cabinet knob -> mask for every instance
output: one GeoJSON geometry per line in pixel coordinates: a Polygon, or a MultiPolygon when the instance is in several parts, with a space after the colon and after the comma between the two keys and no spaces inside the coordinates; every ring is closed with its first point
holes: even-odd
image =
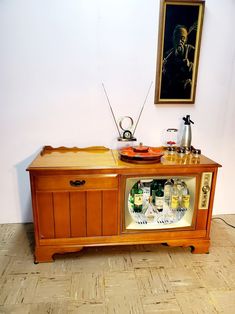
{"type": "Polygon", "coordinates": [[[204,194],[207,194],[210,190],[210,189],[209,185],[206,185],[202,187],[202,190],[204,194]]]}
{"type": "Polygon", "coordinates": [[[76,181],[71,180],[70,183],[70,185],[75,187],[80,186],[85,184],[87,182],[84,180],[74,180],[76,181]]]}

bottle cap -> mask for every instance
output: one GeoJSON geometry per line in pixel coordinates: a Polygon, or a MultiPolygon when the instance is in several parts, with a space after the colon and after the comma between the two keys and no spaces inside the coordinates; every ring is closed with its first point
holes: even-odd
{"type": "Polygon", "coordinates": [[[168,146],[170,147],[167,147],[167,151],[171,153],[174,153],[176,149],[176,148],[172,146],[168,146]]]}
{"type": "Polygon", "coordinates": [[[185,154],[186,150],[185,151],[185,147],[178,147],[177,149],[177,153],[181,154],[185,154]]]}
{"type": "Polygon", "coordinates": [[[192,151],[193,155],[197,156],[201,154],[201,150],[199,149],[194,149],[196,148],[192,149],[192,151]]]}
{"type": "Polygon", "coordinates": [[[189,147],[185,147],[185,153],[188,154],[190,153],[190,148],[189,147]]]}

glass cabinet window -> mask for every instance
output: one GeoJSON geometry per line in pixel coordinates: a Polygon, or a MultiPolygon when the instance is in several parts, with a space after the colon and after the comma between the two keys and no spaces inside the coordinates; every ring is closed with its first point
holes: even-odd
{"type": "Polygon", "coordinates": [[[191,227],[193,220],[196,185],[196,177],[186,176],[175,176],[171,177],[155,177],[127,178],[126,182],[125,197],[125,229],[139,229],[143,230],[154,229],[163,229],[174,228],[191,227]]]}

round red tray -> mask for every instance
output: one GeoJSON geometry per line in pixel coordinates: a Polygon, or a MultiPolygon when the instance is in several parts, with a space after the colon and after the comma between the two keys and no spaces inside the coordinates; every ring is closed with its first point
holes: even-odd
{"type": "Polygon", "coordinates": [[[163,154],[163,150],[161,148],[157,147],[149,147],[141,145],[140,146],[128,147],[126,147],[119,149],[119,153],[120,159],[127,162],[138,163],[159,163],[163,154]]]}

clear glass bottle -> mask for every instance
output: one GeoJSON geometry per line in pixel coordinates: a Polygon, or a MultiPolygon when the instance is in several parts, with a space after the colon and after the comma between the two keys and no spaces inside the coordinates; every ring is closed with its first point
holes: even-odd
{"type": "Polygon", "coordinates": [[[171,197],[172,190],[173,184],[172,179],[168,178],[164,185],[164,198],[165,202],[169,205],[171,197]]]}
{"type": "Polygon", "coordinates": [[[174,184],[172,188],[171,199],[171,203],[170,205],[172,210],[177,210],[179,206],[179,190],[175,181],[174,184]]]}
{"type": "Polygon", "coordinates": [[[179,191],[181,190],[182,186],[182,182],[178,177],[176,180],[175,178],[175,183],[179,191]]]}
{"type": "Polygon", "coordinates": [[[164,199],[164,194],[163,187],[161,183],[158,183],[156,192],[155,193],[155,206],[158,212],[159,210],[159,212],[163,211],[164,199]]]}
{"type": "Polygon", "coordinates": [[[178,141],[178,129],[174,128],[168,128],[165,133],[165,145],[168,147],[175,147],[177,145],[178,141]]]}
{"type": "Polygon", "coordinates": [[[184,180],[183,182],[182,180],[178,178],[175,182],[177,187],[179,191],[179,204],[181,204],[182,192],[185,186],[184,180]]]}
{"type": "Polygon", "coordinates": [[[190,207],[190,193],[188,188],[186,184],[185,185],[182,191],[181,203],[181,207],[185,210],[188,210],[190,207]]]}

